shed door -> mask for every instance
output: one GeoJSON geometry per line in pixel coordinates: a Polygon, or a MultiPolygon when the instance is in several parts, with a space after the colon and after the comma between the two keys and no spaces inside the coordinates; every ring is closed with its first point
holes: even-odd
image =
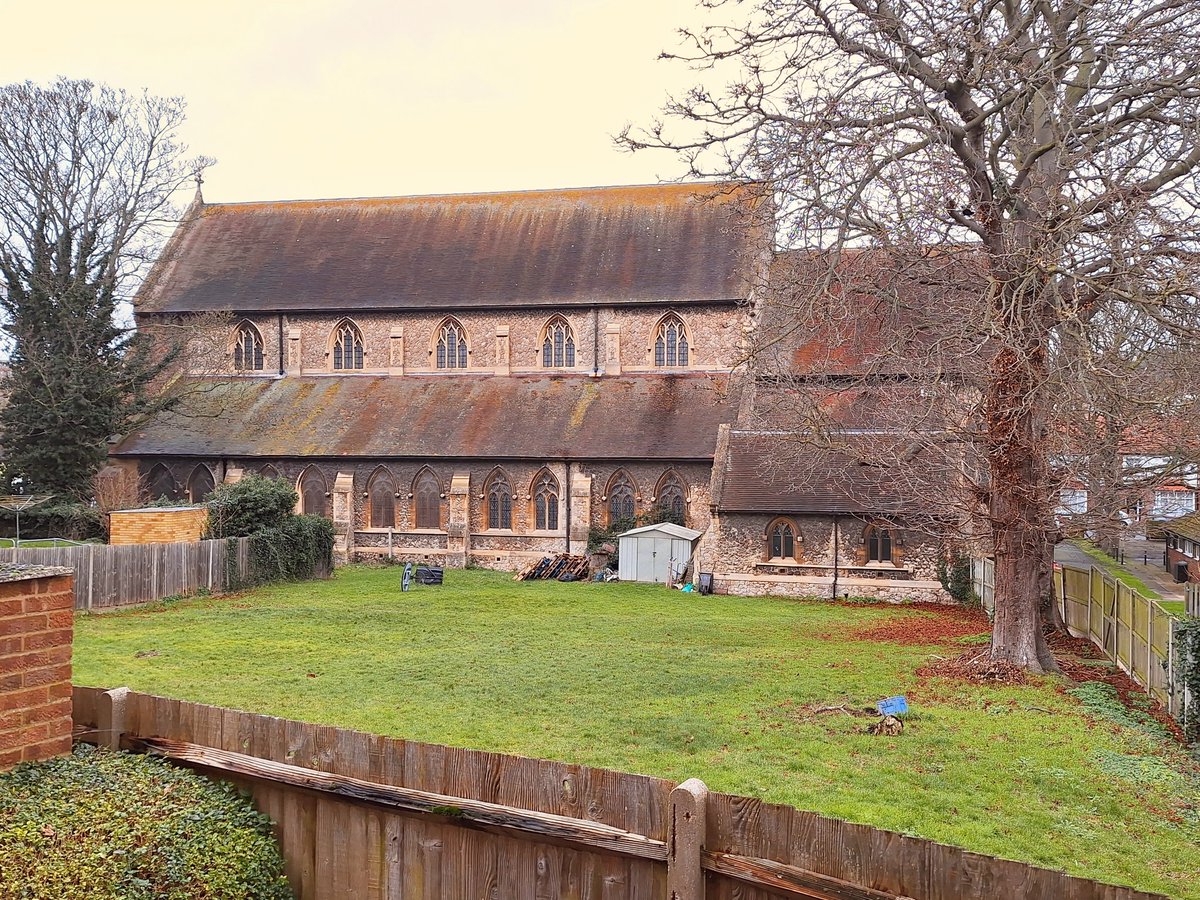
{"type": "Polygon", "coordinates": [[[656,546],[658,542],[648,537],[643,536],[637,540],[637,565],[636,580],[645,582],[658,581],[656,568],[656,546]]]}

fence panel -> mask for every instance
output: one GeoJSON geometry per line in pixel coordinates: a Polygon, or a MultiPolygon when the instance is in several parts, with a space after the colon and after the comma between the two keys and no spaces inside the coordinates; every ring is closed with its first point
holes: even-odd
{"type": "MultiPolygon", "coordinates": [[[[668,867],[677,866],[671,781],[555,762],[419,743],[129,692],[117,728],[130,748],[163,738],[188,744],[156,747],[170,757],[199,764],[250,791],[257,806],[274,820],[292,886],[300,900],[335,898],[438,900],[448,897],[571,898],[578,900],[660,900],[667,895],[668,867]],[[357,797],[303,770],[360,779],[357,797]],[[401,796],[408,805],[390,806],[360,798],[364,789],[401,796]],[[413,790],[441,796],[416,799],[413,790]],[[486,811],[471,804],[497,804],[486,811]]],[[[703,852],[696,843],[693,884],[706,872],[708,900],[768,900],[783,896],[878,898],[877,891],[937,900],[1015,897],[1085,900],[1162,900],[1152,895],[1092,881],[739,796],[711,793],[699,800],[704,817],[703,852]]],[[[74,705],[76,732],[96,739],[103,689],[76,687],[74,705]]]]}
{"type": "MultiPolygon", "coordinates": [[[[0,561],[68,567],[75,570],[75,609],[97,610],[158,600],[170,596],[194,593],[202,588],[215,592],[227,589],[227,546],[226,540],[208,540],[197,542],[162,544],[102,545],[92,544],[47,548],[0,548],[0,561]]],[[[250,569],[249,538],[238,538],[236,565],[239,578],[245,578],[250,569]]],[[[319,577],[329,575],[324,569],[319,577]]]]}

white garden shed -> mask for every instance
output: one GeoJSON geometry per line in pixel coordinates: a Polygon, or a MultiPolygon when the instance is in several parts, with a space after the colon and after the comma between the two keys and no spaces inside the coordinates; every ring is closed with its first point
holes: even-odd
{"type": "Polygon", "coordinates": [[[619,535],[619,576],[622,581],[661,583],[679,580],[691,559],[702,532],[670,523],[661,523],[637,528],[619,535]]]}

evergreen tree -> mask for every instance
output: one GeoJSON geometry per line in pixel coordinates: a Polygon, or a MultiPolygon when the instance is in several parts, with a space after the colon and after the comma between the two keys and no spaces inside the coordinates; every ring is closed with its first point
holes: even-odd
{"type": "Polygon", "coordinates": [[[176,135],[185,118],[183,100],[127,93],[85,81],[61,79],[45,88],[27,82],[0,87],[0,304],[11,344],[10,371],[2,387],[8,401],[0,414],[0,439],[6,460],[4,477],[12,490],[48,492],[77,499],[88,496],[91,478],[104,462],[109,437],[127,430],[139,417],[169,402],[150,388],[173,354],[153,354],[148,341],[118,323],[118,307],[161,242],[165,226],[176,217],[170,197],[209,163],[204,158],[189,160],[176,135]]]}

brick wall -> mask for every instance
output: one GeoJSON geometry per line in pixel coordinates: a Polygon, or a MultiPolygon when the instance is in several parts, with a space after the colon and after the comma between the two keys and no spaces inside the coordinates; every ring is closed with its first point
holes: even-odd
{"type": "Polygon", "coordinates": [[[205,507],[171,507],[153,508],[115,511],[110,514],[109,543],[113,545],[128,544],[191,542],[200,540],[206,525],[208,513],[205,507]]]}
{"type": "Polygon", "coordinates": [[[21,762],[44,759],[70,751],[72,739],[71,662],[73,631],[73,576],[70,569],[11,564],[0,566],[0,772],[21,762]]]}

